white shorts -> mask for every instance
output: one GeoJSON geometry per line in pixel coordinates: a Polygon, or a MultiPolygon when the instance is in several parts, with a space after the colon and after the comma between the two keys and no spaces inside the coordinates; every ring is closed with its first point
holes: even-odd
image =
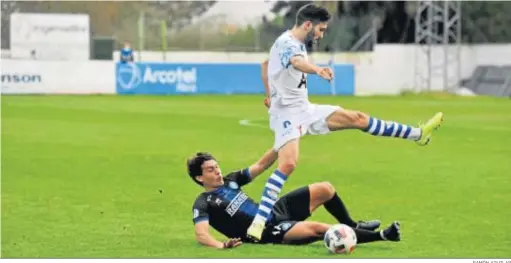
{"type": "Polygon", "coordinates": [[[332,113],[341,108],[340,106],[327,105],[309,104],[307,110],[299,113],[291,114],[270,115],[270,128],[274,131],[275,137],[273,148],[274,150],[278,150],[288,142],[306,135],[306,134],[317,135],[326,134],[330,132],[326,120],[332,113]]]}

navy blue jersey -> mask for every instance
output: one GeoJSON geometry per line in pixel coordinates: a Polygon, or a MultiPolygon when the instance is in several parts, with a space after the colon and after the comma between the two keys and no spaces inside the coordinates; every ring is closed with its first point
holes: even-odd
{"type": "Polygon", "coordinates": [[[258,204],[248,197],[248,195],[241,190],[241,186],[248,184],[251,179],[247,168],[239,171],[233,172],[224,177],[224,185],[212,191],[201,193],[197,198],[193,206],[193,220],[194,224],[205,220],[209,220],[209,224],[215,229],[229,238],[240,238],[244,239],[247,230],[256,215],[258,208],[258,204]]]}

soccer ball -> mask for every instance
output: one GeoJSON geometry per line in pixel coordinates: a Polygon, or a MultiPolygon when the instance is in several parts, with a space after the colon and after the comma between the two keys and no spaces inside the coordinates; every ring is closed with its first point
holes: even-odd
{"type": "Polygon", "coordinates": [[[331,253],[338,254],[344,253],[345,254],[349,254],[354,250],[357,243],[357,239],[355,231],[350,227],[346,225],[342,224],[337,224],[330,227],[326,233],[324,237],[325,246],[331,253]]]}

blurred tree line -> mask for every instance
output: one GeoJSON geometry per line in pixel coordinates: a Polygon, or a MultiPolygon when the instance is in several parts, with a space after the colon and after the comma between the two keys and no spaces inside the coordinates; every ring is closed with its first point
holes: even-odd
{"type": "MultiPolygon", "coordinates": [[[[265,16],[259,21],[243,27],[231,24],[226,17],[219,16],[197,19],[217,2],[215,1],[146,1],[140,2],[110,1],[1,1],[2,22],[1,29],[2,36],[1,40],[2,48],[9,48],[9,15],[13,12],[72,13],[86,13],[90,15],[92,36],[115,37],[119,48],[123,41],[131,41],[136,48],[140,42],[139,27],[143,29],[143,45],[145,49],[161,50],[162,23],[165,23],[167,44],[170,50],[217,50],[240,51],[261,51],[268,50],[275,38],[285,30],[293,26],[298,9],[311,1],[276,1],[271,11],[274,14],[271,19],[265,16]]],[[[332,21],[325,37],[318,45],[318,49],[324,51],[335,50],[339,51],[348,50],[375,25],[377,27],[377,43],[415,43],[415,14],[418,2],[414,1],[314,1],[328,8],[333,15],[332,21]]],[[[461,5],[462,11],[462,43],[511,43],[511,2],[498,1],[463,1],[461,5]]],[[[367,49],[372,47],[362,46],[367,49]]]]}
{"type": "MultiPolygon", "coordinates": [[[[278,1],[271,11],[276,14],[282,14],[281,18],[270,21],[263,18],[264,43],[268,46],[275,37],[284,30],[293,26],[296,14],[300,7],[313,2],[325,6],[334,15],[324,40],[320,41],[318,49],[323,51],[336,50],[348,50],[366,33],[375,25],[377,29],[377,43],[415,43],[415,19],[418,1],[278,1]]],[[[462,43],[511,43],[511,1],[496,2],[492,1],[463,1],[461,5],[462,43]]]]}

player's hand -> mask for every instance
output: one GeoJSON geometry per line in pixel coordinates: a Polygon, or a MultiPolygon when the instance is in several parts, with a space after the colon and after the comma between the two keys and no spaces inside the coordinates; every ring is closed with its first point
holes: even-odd
{"type": "Polygon", "coordinates": [[[271,102],[270,98],[268,97],[267,96],[264,100],[264,105],[268,108],[270,108],[271,102]]]}
{"type": "Polygon", "coordinates": [[[333,72],[330,67],[325,67],[323,68],[319,68],[319,69],[316,73],[316,74],[325,79],[329,81],[331,81],[333,78],[333,72]]]}
{"type": "Polygon", "coordinates": [[[226,249],[235,248],[241,245],[242,245],[241,239],[239,238],[233,238],[235,239],[230,239],[224,242],[223,245],[224,245],[223,248],[226,249]]]}

